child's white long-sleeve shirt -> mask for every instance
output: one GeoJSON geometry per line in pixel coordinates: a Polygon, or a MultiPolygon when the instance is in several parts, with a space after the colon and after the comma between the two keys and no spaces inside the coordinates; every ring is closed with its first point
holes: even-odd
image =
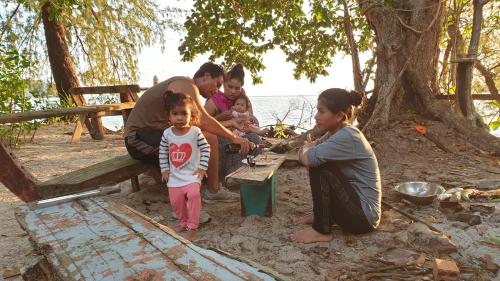
{"type": "Polygon", "coordinates": [[[163,133],[159,149],[159,157],[161,172],[170,171],[167,187],[179,187],[196,182],[200,183],[201,181],[197,176],[193,175],[198,169],[207,170],[210,151],[210,147],[200,129],[193,125],[188,132],[181,136],[175,135],[171,128],[167,128],[163,133]]]}

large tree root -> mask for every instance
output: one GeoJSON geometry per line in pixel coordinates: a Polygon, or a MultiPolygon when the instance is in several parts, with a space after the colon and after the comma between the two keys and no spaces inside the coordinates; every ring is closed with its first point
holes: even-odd
{"type": "Polygon", "coordinates": [[[426,108],[432,116],[440,120],[445,124],[462,134],[470,143],[483,150],[491,152],[494,156],[500,156],[500,139],[492,135],[487,131],[482,128],[474,126],[471,122],[463,117],[457,115],[450,110],[448,105],[445,101],[432,100],[426,101],[426,108]]]}

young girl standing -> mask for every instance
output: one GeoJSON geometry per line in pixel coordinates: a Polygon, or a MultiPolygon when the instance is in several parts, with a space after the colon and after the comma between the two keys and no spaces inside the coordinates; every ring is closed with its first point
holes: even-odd
{"type": "Polygon", "coordinates": [[[170,201],[173,209],[179,221],[179,226],[173,229],[177,232],[188,230],[187,239],[192,240],[196,238],[196,232],[198,228],[201,209],[200,187],[202,178],[206,175],[206,171],[208,167],[210,148],[204,136],[199,128],[192,125],[197,123],[199,114],[193,100],[189,96],[179,93],[170,93],[166,94],[165,104],[171,126],[164,131],[162,137],[159,149],[159,159],[162,176],[162,180],[167,183],[170,201]]]}

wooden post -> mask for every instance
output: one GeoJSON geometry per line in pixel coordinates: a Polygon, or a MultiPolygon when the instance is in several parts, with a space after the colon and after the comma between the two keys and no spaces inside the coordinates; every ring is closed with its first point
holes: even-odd
{"type": "Polygon", "coordinates": [[[87,118],[87,114],[80,114],[75,124],[75,127],[71,141],[71,143],[77,143],[80,141],[81,133],[82,135],[83,125],[84,123],[87,118]]]}
{"type": "Polygon", "coordinates": [[[92,135],[93,139],[98,140],[103,140],[105,135],[104,129],[102,124],[102,120],[101,118],[103,114],[104,116],[103,112],[96,112],[98,113],[93,113],[91,114],[92,132],[93,133],[92,135]]]}
{"type": "MultiPolygon", "coordinates": [[[[76,94],[75,95],[74,90],[80,88],[78,87],[76,88],[72,88],[69,90],[69,94],[71,95],[73,101],[77,107],[81,106],[85,106],[86,104],[84,96],[81,94],[76,94]]],[[[88,131],[92,137],[93,139],[94,137],[94,130],[93,125],[90,119],[89,118],[85,118],[83,123],[84,123],[88,131]]]]}
{"type": "Polygon", "coordinates": [[[140,186],[138,176],[133,176],[131,179],[132,192],[138,192],[140,190],[140,186]]]}
{"type": "Polygon", "coordinates": [[[12,192],[18,197],[25,202],[28,202],[40,199],[40,197],[36,188],[36,180],[32,174],[23,168],[14,155],[0,142],[0,163],[2,163],[2,167],[0,170],[0,181],[12,192]]]}
{"type": "MultiPolygon", "coordinates": [[[[128,89],[125,91],[120,93],[120,101],[121,103],[130,102],[135,102],[138,100],[138,96],[137,93],[129,89],[128,89]]],[[[122,110],[123,123],[125,127],[126,122],[131,111],[131,109],[124,109],[126,110],[122,110]]]]}

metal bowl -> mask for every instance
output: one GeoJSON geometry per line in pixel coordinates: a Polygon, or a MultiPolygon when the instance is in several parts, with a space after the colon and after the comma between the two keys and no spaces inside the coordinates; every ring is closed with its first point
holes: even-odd
{"type": "Polygon", "coordinates": [[[444,193],[445,189],[440,185],[434,183],[424,182],[405,182],[395,186],[395,190],[404,198],[414,203],[423,205],[432,203],[435,198],[440,194],[444,193]]]}

